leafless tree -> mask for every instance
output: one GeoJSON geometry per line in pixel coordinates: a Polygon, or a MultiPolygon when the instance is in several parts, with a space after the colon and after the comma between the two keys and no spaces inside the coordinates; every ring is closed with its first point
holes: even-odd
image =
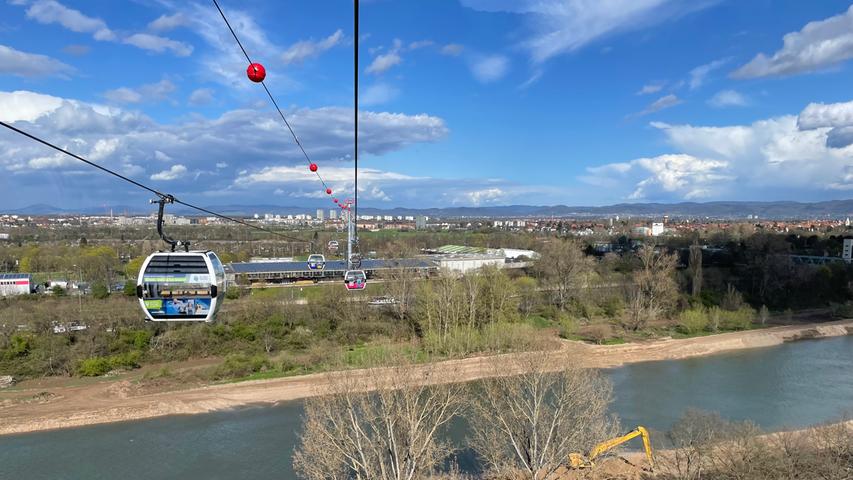
{"type": "Polygon", "coordinates": [[[566,462],[569,452],[585,452],[597,443],[618,432],[618,421],[606,413],[612,397],[612,387],[608,380],[596,371],[581,369],[567,357],[562,359],[560,365],[565,365],[565,370],[552,373],[554,359],[543,354],[531,354],[516,358],[511,365],[501,364],[495,378],[485,380],[477,387],[472,395],[470,412],[472,433],[471,445],[494,472],[513,470],[521,472],[524,477],[535,480],[545,478],[566,462]],[[506,375],[514,372],[527,372],[516,376],[506,375]]]}
{"type": "Polygon", "coordinates": [[[691,293],[693,297],[698,297],[701,293],[703,276],[702,263],[702,249],[700,245],[695,243],[689,247],[689,268],[691,280],[691,293]]]}
{"type": "Polygon", "coordinates": [[[572,240],[563,240],[557,239],[548,243],[542,248],[541,257],[537,262],[537,269],[542,276],[544,285],[552,294],[553,301],[558,308],[564,308],[577,293],[581,289],[585,286],[586,278],[593,270],[593,260],[585,255],[579,242],[572,240]]]}
{"type": "Polygon", "coordinates": [[[653,245],[647,245],[642,247],[638,253],[640,268],[633,273],[634,284],[629,293],[629,309],[628,327],[634,330],[642,328],[650,321],[656,319],[673,307],[677,298],[678,288],[674,276],[677,259],[675,255],[657,251],[653,245]]]}
{"type": "Polygon", "coordinates": [[[411,313],[411,309],[414,299],[416,283],[416,273],[414,269],[401,266],[389,270],[386,274],[386,280],[385,287],[386,293],[392,297],[395,302],[391,307],[391,312],[399,321],[408,323],[416,335],[420,336],[422,333],[422,327],[411,313]]]}
{"type": "Polygon", "coordinates": [[[405,366],[363,373],[344,373],[330,374],[331,382],[324,395],[306,401],[303,430],[294,458],[294,468],[305,479],[352,479],[409,480],[429,474],[452,452],[451,446],[437,439],[443,427],[461,408],[464,387],[458,384],[428,385],[438,373],[431,368],[405,366]]]}

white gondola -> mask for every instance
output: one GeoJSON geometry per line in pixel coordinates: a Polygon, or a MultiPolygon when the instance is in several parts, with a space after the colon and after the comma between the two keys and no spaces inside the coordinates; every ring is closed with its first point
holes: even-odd
{"type": "Polygon", "coordinates": [[[324,270],[326,262],[324,255],[320,254],[313,254],[308,257],[307,264],[309,269],[314,270],[324,270]]]}
{"type": "Polygon", "coordinates": [[[344,281],[345,285],[348,290],[362,290],[366,288],[367,284],[367,278],[365,272],[361,270],[350,270],[345,273],[344,277],[344,281]]]}
{"type": "Polygon", "coordinates": [[[159,252],[150,255],[143,264],[137,282],[137,296],[148,320],[153,321],[196,321],[213,322],[223,300],[226,289],[224,266],[213,251],[191,251],[189,252],[159,252]]]}

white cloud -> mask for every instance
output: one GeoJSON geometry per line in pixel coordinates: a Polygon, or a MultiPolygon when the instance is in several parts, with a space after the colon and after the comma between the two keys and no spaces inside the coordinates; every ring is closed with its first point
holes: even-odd
{"type": "Polygon", "coordinates": [[[678,105],[683,102],[674,94],[668,94],[658,99],[651,104],[644,110],[636,115],[637,116],[647,115],[653,113],[678,105]]]}
{"type": "Polygon", "coordinates": [[[62,98],[26,91],[17,91],[13,92],[0,92],[0,120],[7,122],[14,122],[21,121],[32,122],[42,116],[59,108],[64,103],[62,98]]]}
{"type": "Polygon", "coordinates": [[[704,84],[709,74],[723,66],[730,61],[730,58],[726,58],[722,59],[719,59],[695,68],[689,72],[690,79],[689,82],[689,87],[691,90],[695,90],[704,84]]]}
{"type": "Polygon", "coordinates": [[[499,203],[504,200],[507,195],[502,189],[494,187],[490,188],[466,192],[465,195],[467,202],[475,206],[479,206],[483,204],[494,204],[499,203]]]}
{"type": "Polygon", "coordinates": [[[58,75],[59,76],[65,76],[74,72],[74,68],[60,61],[44,55],[23,52],[0,44],[0,75],[14,75],[22,77],[38,77],[58,75]]]}
{"type": "Polygon", "coordinates": [[[154,152],[154,158],[159,161],[171,161],[172,157],[162,151],[156,150],[154,152]]]}
{"type": "Polygon", "coordinates": [[[175,85],[170,81],[165,79],[156,83],[143,85],[137,88],[122,87],[104,92],[104,97],[113,102],[118,103],[129,103],[158,102],[166,99],[170,94],[176,90],[175,85]]]}
{"type": "Polygon", "coordinates": [[[360,103],[366,106],[370,106],[383,104],[393,100],[399,95],[399,90],[392,86],[385,83],[377,83],[366,88],[360,95],[360,103]]]}
{"type": "Polygon", "coordinates": [[[213,101],[214,97],[214,93],[213,89],[209,88],[200,88],[195,90],[190,94],[189,99],[189,104],[196,106],[208,104],[213,101]]]}
{"type": "Polygon", "coordinates": [[[560,54],[575,51],[601,38],[623,32],[642,29],[714,4],[717,0],[702,0],[683,2],[673,0],[461,0],[464,6],[477,10],[495,12],[503,11],[524,15],[530,31],[529,38],[521,43],[529,52],[534,63],[540,63],[560,54]]]}
{"type": "Polygon", "coordinates": [[[184,176],[187,172],[187,169],[184,165],[178,164],[177,165],[173,165],[170,169],[159,172],[150,176],[150,180],[164,181],[168,181],[175,180],[184,176]]]}
{"type": "Polygon", "coordinates": [[[662,90],[666,83],[659,82],[661,83],[652,83],[644,85],[637,93],[637,95],[644,95],[649,94],[656,93],[662,90]]]}
{"type": "Polygon", "coordinates": [[[148,24],[148,28],[155,31],[168,31],[179,27],[188,25],[189,21],[182,12],[178,12],[169,16],[165,14],[159,17],[155,20],[148,24]]]}
{"type": "Polygon", "coordinates": [[[747,106],[750,102],[748,98],[742,94],[734,90],[723,90],[718,92],[708,100],[709,105],[718,108],[722,108],[736,106],[747,106]]]}
{"type": "Polygon", "coordinates": [[[75,44],[71,44],[63,47],[62,51],[71,55],[78,56],[86,55],[91,51],[91,47],[85,45],[75,44]]]}
{"type": "Polygon", "coordinates": [[[395,51],[394,51],[377,56],[366,69],[366,73],[370,73],[379,74],[383,73],[392,67],[398,65],[402,62],[402,57],[395,51]]]}
{"type": "Polygon", "coordinates": [[[57,23],[72,31],[80,33],[92,33],[94,39],[102,41],[112,41],[116,39],[115,33],[109,29],[104,21],[98,18],[89,17],[76,10],[68,8],[56,1],[52,0],[38,0],[29,7],[26,12],[27,17],[34,19],[40,23],[47,24],[57,23]]]}
{"type": "Polygon", "coordinates": [[[773,76],[794,75],[824,69],[850,59],[853,55],[853,5],[846,12],[823,20],[808,23],[800,31],[786,34],[783,38],[783,47],[770,56],[760,53],[749,62],[732,73],[732,77],[741,79],[773,76]]]}
{"type": "Polygon", "coordinates": [[[471,61],[470,66],[471,71],[475,78],[482,83],[489,83],[500,79],[508,72],[509,66],[509,59],[502,55],[490,55],[477,58],[471,61]]]}
{"type": "Polygon", "coordinates": [[[440,51],[441,54],[451,56],[457,56],[461,54],[464,49],[463,45],[450,43],[452,44],[447,44],[442,47],[440,51]]]}
{"type": "Polygon", "coordinates": [[[800,114],[797,121],[800,130],[810,130],[828,128],[826,145],[831,148],[842,148],[853,145],[853,102],[831,104],[813,103],[808,105],[800,114]]]}
{"type": "Polygon", "coordinates": [[[193,51],[193,47],[191,45],[164,37],[145,33],[137,33],[124,38],[123,43],[129,44],[145,50],[161,53],[166,51],[170,51],[175,55],[179,57],[185,57],[191,55],[193,51]]]}
{"type": "Polygon", "coordinates": [[[307,40],[298,42],[292,45],[283,53],[282,58],[285,64],[300,63],[309,58],[318,56],[323,52],[328,50],[342,43],[345,38],[340,28],[329,36],[319,41],[307,40]]]}
{"type": "Polygon", "coordinates": [[[417,41],[411,42],[409,43],[408,48],[410,50],[415,50],[428,47],[434,45],[434,42],[431,40],[419,40],[421,41],[417,41]]]}
{"type": "Polygon", "coordinates": [[[217,169],[223,169],[228,167],[228,163],[226,162],[217,162],[215,166],[216,166],[217,169]]]}

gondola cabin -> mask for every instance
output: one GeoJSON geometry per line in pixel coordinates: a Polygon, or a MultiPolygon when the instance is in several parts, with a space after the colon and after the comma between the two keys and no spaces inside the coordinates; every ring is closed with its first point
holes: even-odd
{"type": "Polygon", "coordinates": [[[353,270],[345,272],[344,281],[347,290],[362,290],[366,288],[367,284],[367,280],[365,272],[361,270],[353,270]]]}
{"type": "Polygon", "coordinates": [[[137,285],[137,296],[148,320],[153,321],[196,321],[213,322],[216,314],[220,307],[226,290],[224,266],[213,251],[191,251],[189,252],[162,252],[151,254],[144,262],[139,275],[137,285]]]}
{"type": "Polygon", "coordinates": [[[307,264],[309,269],[314,270],[324,270],[326,262],[324,255],[320,254],[313,254],[308,257],[307,264]]]}

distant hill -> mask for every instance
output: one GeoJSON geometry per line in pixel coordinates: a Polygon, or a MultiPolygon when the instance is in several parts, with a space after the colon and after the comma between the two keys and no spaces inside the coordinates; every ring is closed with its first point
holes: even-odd
{"type": "MultiPolygon", "coordinates": [[[[424,215],[441,218],[564,217],[636,216],[651,217],[667,215],[677,217],[745,218],[750,215],[765,219],[805,219],[823,217],[853,217],[853,200],[834,200],[819,202],[770,201],[766,202],[734,201],[726,202],[636,203],[627,203],[605,206],[567,206],[563,205],[547,206],[513,205],[502,206],[431,208],[422,209],[402,208],[381,209],[377,208],[360,208],[358,214],[371,215],[397,215],[409,216],[424,215]]],[[[153,206],[149,209],[119,205],[81,208],[77,209],[64,209],[44,204],[38,204],[1,213],[34,215],[105,214],[112,210],[114,214],[149,214],[155,211],[153,206]]],[[[307,207],[268,205],[213,205],[204,207],[222,214],[243,216],[266,213],[284,215],[306,213],[314,215],[318,207],[307,207]]],[[[184,214],[197,214],[195,210],[177,205],[168,209],[169,213],[184,214]]],[[[329,208],[325,206],[324,211],[328,212],[329,208]]]]}

